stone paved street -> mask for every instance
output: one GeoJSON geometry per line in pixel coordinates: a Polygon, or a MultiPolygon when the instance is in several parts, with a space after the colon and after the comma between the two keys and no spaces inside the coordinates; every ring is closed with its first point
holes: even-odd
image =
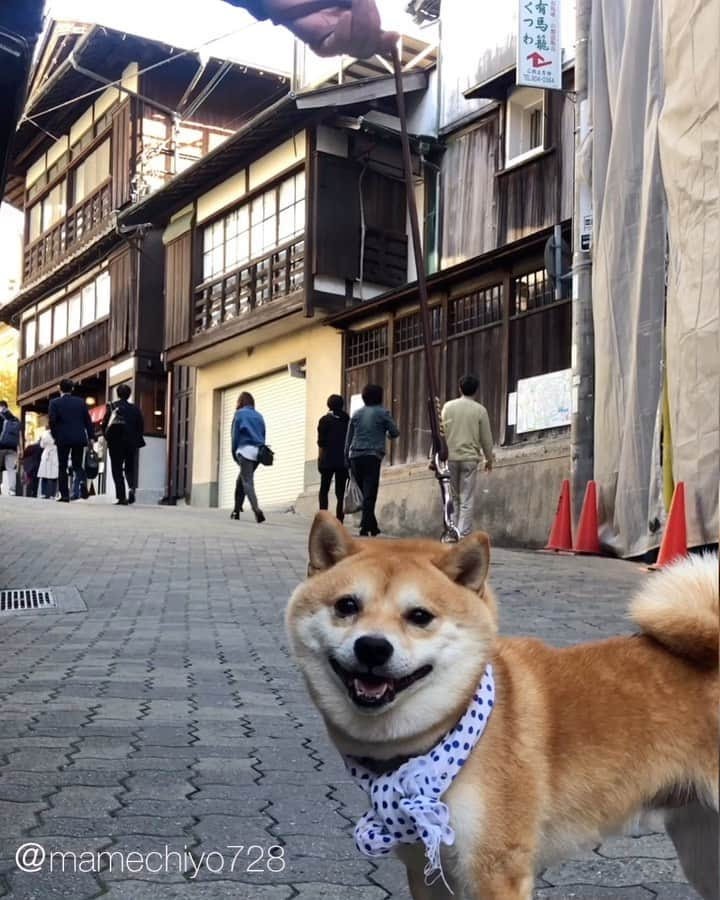
{"type": "MultiPolygon", "coordinates": [[[[393,862],[376,865],[356,853],[350,836],[355,817],[364,810],[363,797],[347,778],[302,687],[287,650],[281,618],[290,591],[304,575],[307,522],[291,516],[271,516],[268,526],[230,522],[222,512],[159,508],[119,508],[82,502],[68,506],[10,498],[0,500],[2,587],[65,586],[80,592],[56,613],[0,615],[0,896],[15,900],[106,897],[110,900],[380,900],[409,897],[402,870],[393,862]],[[50,873],[47,857],[39,873],[22,873],[15,864],[16,849],[26,842],[77,854],[77,871],[70,855],[50,873]],[[118,850],[98,870],[91,853],[118,850]],[[131,852],[123,870],[119,852],[131,852]],[[206,864],[195,870],[202,853],[206,864]]],[[[534,634],[558,645],[608,635],[627,627],[622,619],[628,594],[646,575],[628,564],[602,559],[576,559],[498,550],[491,575],[500,597],[504,632],[534,634]]],[[[544,900],[614,898],[621,900],[688,900],[696,896],[685,884],[670,844],[660,835],[648,834],[605,843],[593,852],[544,872],[536,896],[544,900]]]]}

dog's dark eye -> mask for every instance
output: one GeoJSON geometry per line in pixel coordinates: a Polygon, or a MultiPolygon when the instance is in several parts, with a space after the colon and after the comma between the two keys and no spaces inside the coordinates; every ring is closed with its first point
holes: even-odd
{"type": "Polygon", "coordinates": [[[413,624],[422,627],[427,626],[436,617],[427,610],[422,608],[415,608],[407,612],[406,619],[413,624]]]}
{"type": "Polygon", "coordinates": [[[353,596],[346,596],[337,600],[334,606],[336,614],[341,618],[352,616],[359,613],[360,609],[358,601],[353,596]]]}

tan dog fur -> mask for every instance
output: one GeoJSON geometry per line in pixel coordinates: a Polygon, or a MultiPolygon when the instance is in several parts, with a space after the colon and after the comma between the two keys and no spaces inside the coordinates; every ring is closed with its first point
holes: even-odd
{"type": "MultiPolygon", "coordinates": [[[[450,548],[430,541],[356,541],[326,512],[315,519],[310,538],[310,578],[295,591],[288,608],[287,623],[292,646],[313,698],[339,751],[398,764],[405,758],[427,752],[461,717],[488,661],[495,667],[496,703],[485,733],[444,798],[449,807],[457,842],[443,854],[443,869],[456,898],[467,900],[530,900],[536,870],[584,846],[592,846],[650,811],[661,811],[688,878],[705,900],[718,900],[718,602],[717,557],[698,558],[652,576],[630,610],[642,633],[558,650],[537,640],[498,638],[495,599],[487,583],[489,541],[481,532],[450,548]],[[430,661],[434,670],[377,711],[358,708],[328,662],[328,653],[345,655],[358,635],[386,636],[396,650],[389,667],[397,665],[399,676],[430,661]],[[357,597],[363,606],[356,616],[338,619],[333,604],[345,596],[357,597]],[[403,617],[414,604],[437,616],[426,628],[415,626],[403,617]]],[[[442,884],[425,885],[422,846],[401,847],[414,900],[442,900],[450,896],[442,884]]]]}

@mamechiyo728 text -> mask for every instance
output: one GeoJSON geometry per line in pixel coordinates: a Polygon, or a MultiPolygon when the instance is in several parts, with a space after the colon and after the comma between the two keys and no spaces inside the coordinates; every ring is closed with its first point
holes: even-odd
{"type": "Polygon", "coordinates": [[[96,851],[65,851],[58,849],[48,850],[42,844],[33,841],[22,844],[15,853],[16,867],[26,873],[52,872],[73,873],[92,873],[111,872],[130,875],[155,874],[183,874],[192,880],[204,871],[213,875],[280,873],[286,869],[285,847],[278,845],[227,845],[223,850],[201,851],[183,847],[182,851],[165,844],[164,849],[145,852],[107,849],[96,851]]]}

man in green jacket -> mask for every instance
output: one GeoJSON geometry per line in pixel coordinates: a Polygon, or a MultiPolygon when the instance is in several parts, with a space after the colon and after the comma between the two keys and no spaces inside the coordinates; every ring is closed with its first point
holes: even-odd
{"type": "Polygon", "coordinates": [[[458,528],[461,538],[469,535],[474,529],[474,501],[478,467],[483,455],[485,460],[485,471],[491,472],[493,464],[493,441],[487,409],[474,399],[479,387],[479,380],[474,375],[466,375],[459,381],[460,397],[446,403],[442,410],[442,421],[448,445],[451,485],[455,506],[459,511],[458,528]]]}

